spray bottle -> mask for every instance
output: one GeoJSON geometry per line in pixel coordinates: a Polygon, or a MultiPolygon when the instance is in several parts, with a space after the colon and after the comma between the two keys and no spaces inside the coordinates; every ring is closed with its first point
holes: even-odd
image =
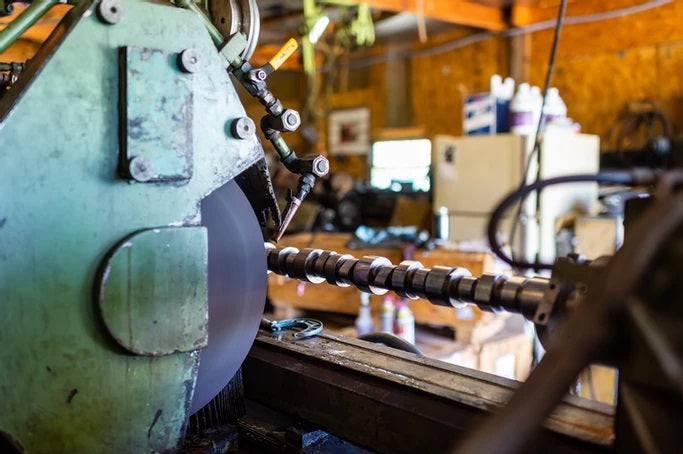
{"type": "Polygon", "coordinates": [[[355,321],[355,325],[357,332],[357,337],[370,333],[374,331],[374,322],[372,318],[370,304],[370,294],[362,292],[361,295],[359,311],[358,315],[355,321]]]}
{"type": "Polygon", "coordinates": [[[396,303],[397,308],[395,326],[395,333],[396,335],[413,344],[415,343],[415,322],[414,317],[407,300],[403,299],[396,303]]]}
{"type": "Polygon", "coordinates": [[[393,297],[390,293],[389,295],[385,295],[380,316],[380,331],[390,333],[394,333],[394,329],[395,309],[393,297]]]}

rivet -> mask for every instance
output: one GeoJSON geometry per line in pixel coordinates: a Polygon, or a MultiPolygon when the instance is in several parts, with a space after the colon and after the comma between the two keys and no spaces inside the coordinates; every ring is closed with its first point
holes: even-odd
{"type": "Polygon", "coordinates": [[[132,158],[129,162],[128,170],[131,178],[139,182],[146,182],[153,178],[153,172],[152,165],[148,158],[140,156],[136,157],[132,158]]]}
{"type": "Polygon", "coordinates": [[[198,71],[201,67],[201,54],[198,49],[193,48],[189,48],[182,51],[178,56],[178,65],[181,71],[188,73],[193,73],[198,71]]]}
{"type": "Polygon", "coordinates": [[[124,18],[124,8],[123,3],[119,0],[101,0],[98,4],[96,10],[98,16],[101,21],[107,24],[113,25],[118,23],[124,18]]]}
{"type": "Polygon", "coordinates": [[[237,139],[247,139],[253,137],[256,131],[255,125],[253,121],[248,117],[241,117],[232,121],[230,129],[233,137],[237,139]]]}

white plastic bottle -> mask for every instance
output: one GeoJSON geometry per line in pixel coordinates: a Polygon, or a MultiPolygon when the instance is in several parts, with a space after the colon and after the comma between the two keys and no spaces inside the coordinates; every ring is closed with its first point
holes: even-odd
{"type": "Polygon", "coordinates": [[[386,295],[384,298],[382,308],[380,315],[380,331],[390,333],[394,333],[394,329],[395,309],[393,298],[391,295],[386,295]]]}
{"type": "Polygon", "coordinates": [[[398,308],[396,315],[395,332],[396,335],[413,344],[415,343],[415,323],[414,316],[407,301],[404,300],[397,304],[398,308]]]}
{"type": "Polygon", "coordinates": [[[491,95],[495,98],[499,98],[501,94],[503,85],[503,81],[501,76],[497,74],[493,74],[490,79],[490,91],[491,95]]]}
{"type": "Polygon", "coordinates": [[[546,96],[545,104],[543,112],[544,120],[544,125],[562,122],[567,116],[567,109],[566,105],[559,94],[559,90],[555,87],[550,87],[546,96]]]}
{"type": "Polygon", "coordinates": [[[506,77],[503,83],[501,97],[505,100],[509,101],[513,98],[514,94],[515,80],[510,77],[506,77]]]}
{"type": "Polygon", "coordinates": [[[515,134],[524,135],[529,135],[533,134],[535,130],[533,121],[534,117],[534,101],[529,84],[525,83],[520,83],[518,89],[510,104],[510,131],[515,134]]]}
{"type": "Polygon", "coordinates": [[[370,294],[362,292],[361,295],[361,301],[358,316],[355,321],[355,325],[357,332],[357,337],[370,333],[374,331],[374,322],[372,318],[370,304],[370,294]]]}

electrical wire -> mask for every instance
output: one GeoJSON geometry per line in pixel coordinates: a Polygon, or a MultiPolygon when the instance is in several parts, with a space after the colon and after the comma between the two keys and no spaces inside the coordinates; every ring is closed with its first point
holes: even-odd
{"type": "Polygon", "coordinates": [[[534,183],[520,188],[514,191],[502,200],[492,213],[487,228],[487,235],[492,252],[502,260],[514,268],[525,269],[548,270],[552,269],[552,264],[544,263],[533,263],[517,260],[507,255],[497,237],[499,223],[506,211],[533,192],[539,191],[549,186],[569,183],[588,182],[596,182],[602,184],[612,184],[631,185],[650,184],[655,181],[657,175],[655,171],[647,169],[635,169],[631,171],[604,172],[596,174],[587,174],[567,175],[538,181],[534,183]]]}
{"type": "MultiPolygon", "coordinates": [[[[544,84],[542,95],[542,100],[539,118],[535,132],[533,149],[527,160],[526,166],[519,188],[526,186],[531,166],[535,157],[537,164],[537,171],[535,181],[540,179],[541,160],[540,150],[541,132],[544,122],[544,117],[543,112],[545,108],[547,95],[554,69],[555,59],[564,17],[566,12],[567,0],[561,0],[556,21],[554,32],[544,84]]],[[[514,243],[517,227],[521,219],[525,198],[521,198],[515,217],[513,219],[508,241],[512,258],[515,259],[514,243]]],[[[537,208],[536,212],[538,212],[540,192],[537,196],[537,208]]]]}

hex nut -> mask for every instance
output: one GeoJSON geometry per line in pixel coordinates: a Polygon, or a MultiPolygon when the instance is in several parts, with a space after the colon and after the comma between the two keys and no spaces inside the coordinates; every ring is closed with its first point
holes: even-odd
{"type": "Polygon", "coordinates": [[[119,0],[101,0],[98,4],[96,10],[97,15],[101,22],[111,25],[119,23],[124,18],[124,8],[123,3],[119,0]]]}
{"type": "Polygon", "coordinates": [[[201,54],[199,50],[194,48],[188,48],[179,53],[177,61],[178,66],[180,70],[186,73],[195,73],[201,69],[201,54]]]}
{"type": "Polygon", "coordinates": [[[298,129],[301,124],[301,119],[299,114],[296,110],[290,109],[285,109],[280,116],[281,123],[281,130],[285,132],[292,132],[298,129]]]}

